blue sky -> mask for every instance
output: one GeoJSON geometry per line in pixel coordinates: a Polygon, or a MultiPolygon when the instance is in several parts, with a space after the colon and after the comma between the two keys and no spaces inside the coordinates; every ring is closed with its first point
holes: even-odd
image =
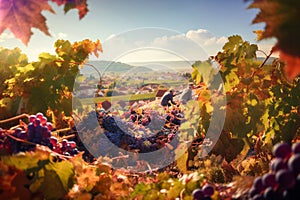
{"type": "MultiPolygon", "coordinates": [[[[258,11],[253,9],[247,9],[248,4],[241,0],[88,0],[89,10],[88,14],[80,21],[76,10],[72,10],[66,14],[63,13],[63,8],[51,3],[56,13],[43,12],[47,19],[47,24],[52,36],[49,37],[37,30],[33,30],[34,34],[31,38],[28,46],[23,45],[20,41],[12,37],[10,32],[6,31],[0,37],[0,46],[8,48],[20,47],[28,56],[30,60],[38,60],[38,53],[45,52],[54,53],[53,43],[59,38],[69,40],[72,42],[82,40],[88,38],[94,41],[99,38],[104,46],[104,54],[98,59],[114,59],[118,58],[122,61],[134,61],[135,57],[141,60],[146,51],[139,55],[130,55],[128,59],[119,55],[137,48],[148,47],[153,47],[157,49],[166,49],[181,54],[185,57],[197,50],[186,40],[192,40],[199,45],[209,56],[218,52],[226,41],[226,38],[231,35],[238,34],[248,41],[257,43],[255,40],[256,36],[252,31],[264,28],[264,24],[260,24],[252,25],[251,23],[258,11]],[[149,29],[149,27],[157,27],[154,29],[149,29]],[[190,53],[187,49],[191,49],[190,53]]],[[[268,52],[275,41],[273,39],[259,43],[260,49],[268,52]]],[[[194,56],[188,56],[189,59],[194,59],[194,56]]],[[[148,53],[154,49],[148,49],[148,53]]],[[[172,59],[167,56],[166,59],[172,59]]],[[[155,59],[159,59],[153,55],[155,59]]]]}

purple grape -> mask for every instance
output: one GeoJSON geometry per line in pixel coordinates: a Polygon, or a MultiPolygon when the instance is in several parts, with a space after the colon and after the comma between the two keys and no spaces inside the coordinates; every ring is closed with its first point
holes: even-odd
{"type": "Polygon", "coordinates": [[[33,122],[32,123],[36,120],[36,116],[34,115],[30,115],[29,118],[29,122],[33,122]]]}
{"type": "Polygon", "coordinates": [[[276,180],[275,175],[274,173],[267,173],[268,174],[264,174],[262,177],[262,181],[265,188],[270,187],[274,188],[277,184],[276,180]]]}
{"type": "Polygon", "coordinates": [[[271,162],[270,167],[273,172],[276,172],[280,170],[281,169],[286,169],[287,167],[287,166],[283,159],[281,158],[274,158],[271,162]]]}
{"type": "Polygon", "coordinates": [[[37,115],[35,115],[37,119],[43,120],[41,119],[44,117],[43,113],[39,112],[37,113],[35,114],[37,115]]]}
{"type": "Polygon", "coordinates": [[[58,143],[58,139],[56,137],[52,136],[50,138],[50,143],[54,146],[58,143]]]}
{"type": "Polygon", "coordinates": [[[27,135],[28,136],[26,132],[25,131],[21,131],[21,132],[18,137],[21,139],[23,139],[23,140],[27,139],[27,135]]]}
{"type": "Polygon", "coordinates": [[[53,127],[52,123],[51,122],[47,122],[46,125],[47,126],[49,131],[52,131],[53,127]]]}
{"type": "Polygon", "coordinates": [[[288,166],[289,170],[293,172],[295,175],[296,173],[296,175],[300,173],[300,154],[295,154],[291,156],[288,161],[288,166]]]}
{"type": "Polygon", "coordinates": [[[34,122],[35,127],[40,126],[41,122],[39,118],[37,118],[34,122]]]}
{"type": "Polygon", "coordinates": [[[286,200],[290,200],[299,199],[299,195],[298,198],[297,197],[298,194],[296,193],[298,192],[292,189],[288,190],[285,190],[283,193],[283,199],[286,200]]]}
{"type": "Polygon", "coordinates": [[[76,146],[76,142],[72,141],[68,141],[68,143],[72,149],[76,148],[77,144],[76,146]]]}
{"type": "Polygon", "coordinates": [[[269,188],[266,188],[263,194],[264,199],[268,199],[266,200],[270,199],[274,199],[275,195],[275,192],[272,187],[267,187],[269,188]]]}
{"type": "Polygon", "coordinates": [[[291,146],[287,143],[278,143],[274,145],[273,150],[273,152],[272,150],[274,156],[280,158],[284,159],[285,158],[289,156],[291,152],[291,146]]]}
{"type": "Polygon", "coordinates": [[[17,135],[21,133],[23,131],[22,128],[16,128],[15,130],[14,128],[14,133],[17,135]]]}
{"type": "Polygon", "coordinates": [[[31,141],[32,141],[33,137],[34,139],[35,133],[35,128],[33,123],[29,123],[27,127],[28,131],[28,140],[31,141]]]}
{"type": "Polygon", "coordinates": [[[205,196],[212,196],[214,193],[214,187],[212,185],[208,184],[207,184],[205,185],[204,185],[202,189],[205,196]]]}
{"type": "Polygon", "coordinates": [[[62,142],[61,142],[63,147],[66,147],[68,144],[68,140],[67,139],[63,139],[62,142]]]}
{"type": "Polygon", "coordinates": [[[262,177],[256,177],[254,180],[253,185],[255,189],[257,189],[258,192],[260,192],[264,190],[264,186],[262,181],[262,177]]]}
{"type": "Polygon", "coordinates": [[[42,117],[41,122],[42,125],[46,125],[47,121],[47,117],[43,116],[45,117],[42,117]]]}
{"type": "Polygon", "coordinates": [[[68,156],[70,156],[70,153],[68,152],[64,152],[63,155],[68,156]]]}
{"type": "Polygon", "coordinates": [[[295,154],[300,154],[300,144],[298,141],[297,143],[293,143],[292,146],[292,152],[295,154]]]}
{"type": "Polygon", "coordinates": [[[194,190],[193,189],[192,195],[194,199],[195,200],[204,200],[204,192],[200,189],[199,188],[194,190]]]}
{"type": "Polygon", "coordinates": [[[262,194],[257,194],[251,199],[254,200],[263,200],[264,198],[262,194]]]}
{"type": "Polygon", "coordinates": [[[296,186],[295,184],[296,189],[300,189],[300,174],[299,174],[296,179],[296,186]]]}
{"type": "Polygon", "coordinates": [[[279,170],[276,174],[276,180],[281,188],[286,189],[292,188],[295,184],[296,180],[295,182],[295,178],[293,174],[293,173],[286,169],[283,169],[279,170]]]}
{"type": "Polygon", "coordinates": [[[249,194],[250,198],[252,198],[257,194],[260,192],[256,189],[257,188],[251,187],[250,191],[249,189],[249,194]]]}
{"type": "Polygon", "coordinates": [[[75,147],[72,151],[72,154],[75,155],[79,153],[78,149],[76,148],[75,147]]]}

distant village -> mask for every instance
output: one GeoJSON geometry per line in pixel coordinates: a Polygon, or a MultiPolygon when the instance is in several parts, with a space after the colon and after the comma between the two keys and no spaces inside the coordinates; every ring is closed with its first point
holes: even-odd
{"type": "Polygon", "coordinates": [[[76,80],[78,84],[76,89],[75,87],[75,95],[80,98],[87,98],[109,96],[119,96],[133,94],[143,94],[152,93],[160,89],[164,91],[172,87],[176,87],[176,89],[180,89],[184,88],[189,81],[190,75],[187,73],[173,72],[154,72],[139,73],[139,74],[122,75],[122,73],[110,72],[106,73],[101,79],[96,76],[92,74],[88,75],[82,74],[80,80],[82,81],[76,80]],[[100,80],[102,85],[100,87],[100,80]]]}

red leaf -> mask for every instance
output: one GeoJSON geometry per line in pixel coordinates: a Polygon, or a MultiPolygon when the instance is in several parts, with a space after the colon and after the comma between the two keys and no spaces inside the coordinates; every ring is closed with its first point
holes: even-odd
{"type": "Polygon", "coordinates": [[[67,3],[67,0],[52,0],[52,2],[54,2],[59,6],[63,5],[67,3]]]}
{"type": "Polygon", "coordinates": [[[285,60],[286,65],[284,69],[287,77],[289,80],[293,80],[295,78],[300,75],[300,57],[293,56],[288,54],[283,53],[285,52],[280,51],[280,60],[281,58],[284,62],[285,60]]]}
{"type": "Polygon", "coordinates": [[[15,37],[20,39],[26,46],[29,41],[32,34],[31,28],[36,28],[43,32],[47,35],[50,35],[48,28],[46,24],[46,18],[40,13],[44,10],[51,11],[49,12],[55,13],[49,5],[47,0],[0,0],[0,34],[2,34],[4,30],[9,29],[15,36],[15,37]]]}
{"type": "MultiPolygon", "coordinates": [[[[64,10],[66,14],[69,10],[77,8],[78,10],[79,18],[82,19],[87,13],[89,11],[87,7],[87,1],[85,0],[69,0],[67,1],[66,1],[64,9],[64,10]]],[[[56,2],[58,1],[61,2],[60,0],[51,0],[56,2]]]]}

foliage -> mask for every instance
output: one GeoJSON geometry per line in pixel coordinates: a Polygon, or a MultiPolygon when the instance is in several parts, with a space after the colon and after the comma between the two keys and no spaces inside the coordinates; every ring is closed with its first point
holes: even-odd
{"type": "MultiPolygon", "coordinates": [[[[33,32],[31,30],[32,28],[36,28],[43,32],[47,35],[50,36],[48,28],[46,24],[46,19],[42,13],[42,11],[48,11],[54,14],[54,11],[50,5],[48,4],[48,0],[25,0],[27,1],[19,0],[12,0],[8,1],[4,0],[0,0],[0,35],[7,29],[8,29],[18,38],[26,45],[27,45],[33,32]]],[[[65,13],[72,9],[78,9],[79,13],[79,18],[82,19],[86,14],[88,12],[86,0],[74,0],[70,1],[64,0],[50,0],[60,6],[64,4],[64,9],[65,13]]]]}
{"type": "MultiPolygon", "coordinates": [[[[21,176],[23,180],[18,182],[19,186],[10,185],[6,188],[8,192],[15,187],[23,189],[29,197],[33,194],[37,194],[41,195],[47,199],[58,199],[66,195],[69,189],[73,184],[74,168],[69,161],[65,161],[55,162],[51,156],[49,151],[45,150],[41,147],[38,147],[35,152],[27,152],[23,154],[12,156],[1,156],[1,164],[6,167],[1,169],[3,170],[8,167],[14,169],[12,168],[17,168],[14,172],[16,176],[21,176]],[[29,185],[28,189],[25,189],[26,185],[29,185]],[[28,184],[25,185],[24,182],[28,184]]],[[[9,200],[14,195],[23,195],[23,193],[10,193],[6,194],[3,191],[1,195],[8,195],[9,200]]],[[[9,172],[4,172],[1,176],[9,176],[9,172]]]]}
{"type": "Polygon", "coordinates": [[[255,8],[261,10],[257,15],[253,21],[253,23],[259,23],[263,22],[266,24],[265,29],[261,34],[260,39],[275,37],[277,38],[277,43],[275,49],[279,50],[281,55],[280,56],[286,63],[285,71],[288,78],[293,79],[300,74],[300,54],[299,47],[300,43],[299,39],[300,30],[299,28],[300,24],[298,19],[300,18],[300,2],[297,0],[288,0],[284,1],[278,0],[253,0],[253,1],[249,8],[255,8]]]}
{"type": "MultiPolygon", "coordinates": [[[[93,53],[97,56],[99,51],[101,52],[102,48],[99,40],[95,42],[93,42],[87,39],[82,41],[71,44],[69,41],[59,40],[55,43],[56,55],[52,55],[48,53],[41,53],[39,56],[39,61],[28,63],[26,56],[22,55],[19,50],[14,50],[2,49],[1,53],[3,56],[1,68],[5,73],[1,74],[4,82],[1,92],[3,96],[3,100],[1,100],[2,106],[6,106],[3,101],[13,102],[21,97],[22,112],[33,113],[51,111],[53,119],[58,118],[57,122],[62,121],[63,115],[70,115],[72,108],[72,93],[76,76],[79,71],[79,65],[83,64],[90,54],[93,53]]],[[[12,107],[7,106],[6,108],[9,112],[12,107]]],[[[56,126],[61,127],[57,123],[56,126]]],[[[18,107],[18,104],[14,106],[18,107]]],[[[14,115],[16,113],[10,113],[14,115]]]]}
{"type": "Polygon", "coordinates": [[[227,95],[226,120],[224,129],[230,131],[233,135],[241,138],[246,137],[250,137],[262,133],[265,137],[265,143],[276,142],[282,140],[290,142],[295,136],[299,127],[300,117],[298,112],[299,104],[299,93],[300,79],[295,79],[293,83],[289,84],[285,78],[282,69],[283,63],[279,63],[276,59],[271,65],[266,65],[255,60],[256,56],[257,46],[243,41],[240,36],[231,36],[228,41],[224,46],[222,52],[219,52],[215,58],[220,64],[220,72],[224,82],[227,95]],[[276,134],[272,133],[274,130],[276,134]]]}
{"type": "Polygon", "coordinates": [[[13,100],[11,100],[11,94],[6,94],[7,89],[9,86],[6,80],[14,77],[16,72],[20,69],[24,69],[28,62],[26,54],[22,54],[20,49],[16,48],[11,50],[2,48],[0,48],[0,81],[0,110],[1,116],[0,118],[4,119],[9,117],[15,114],[17,110],[18,106],[19,98],[17,98],[13,100]]]}
{"type": "Polygon", "coordinates": [[[1,156],[0,165],[0,185],[2,189],[0,197],[4,199],[20,198],[25,199],[115,199],[174,199],[181,196],[191,199],[191,195],[192,191],[204,183],[204,177],[196,172],[191,174],[185,174],[180,178],[176,178],[167,173],[161,173],[148,175],[144,174],[136,175],[124,170],[112,170],[110,164],[111,160],[104,158],[99,158],[99,160],[91,165],[83,161],[80,155],[70,158],[59,155],[42,146],[37,146],[35,151],[8,156],[1,156]]]}
{"type": "MultiPolygon", "coordinates": [[[[256,59],[257,45],[244,41],[239,35],[235,35],[228,38],[228,42],[223,47],[222,51],[212,58],[220,64],[219,71],[224,83],[227,101],[226,110],[226,118],[221,137],[223,139],[216,144],[214,153],[223,155],[229,162],[234,159],[232,152],[239,149],[234,155],[236,155],[243,149],[244,143],[241,139],[245,139],[246,143],[253,147],[257,138],[262,139],[262,144],[270,146],[279,141],[285,141],[290,142],[299,132],[300,116],[299,112],[300,92],[300,79],[296,78],[292,83],[288,82],[284,75],[283,68],[284,64],[275,59],[272,64],[266,64],[256,59]],[[232,137],[238,138],[236,142],[230,139],[232,137]],[[228,150],[227,154],[224,149],[228,150]],[[225,133],[228,137],[224,137],[225,133]],[[231,150],[230,146],[233,146],[231,150]]],[[[200,103],[200,107],[203,111],[201,115],[201,123],[202,131],[206,131],[209,125],[212,114],[208,109],[211,101],[216,98],[203,86],[196,90],[200,103]],[[206,107],[205,111],[202,107],[206,107]]],[[[192,77],[196,84],[205,85],[205,79],[214,84],[214,73],[203,70],[193,70],[192,77]]],[[[208,65],[199,62],[194,64],[193,68],[208,65]]]]}
{"type": "Polygon", "coordinates": [[[127,196],[132,186],[127,177],[120,175],[120,172],[113,173],[109,164],[105,164],[104,160],[100,163],[96,163],[92,166],[82,160],[81,155],[68,159],[66,157],[56,154],[49,149],[41,146],[37,146],[34,152],[27,152],[22,154],[18,154],[10,156],[1,156],[0,165],[1,174],[0,177],[2,190],[0,194],[1,199],[10,199],[14,198],[29,199],[37,198],[38,199],[66,199],[70,198],[75,199],[79,198],[96,196],[97,198],[104,199],[115,199],[121,195],[127,196]],[[118,191],[118,195],[115,191],[118,191]]]}
{"type": "Polygon", "coordinates": [[[269,170],[269,160],[265,157],[248,157],[242,161],[241,162],[237,167],[237,169],[239,172],[241,176],[255,176],[253,177],[259,176],[265,173],[269,170]]]}
{"type": "Polygon", "coordinates": [[[130,198],[134,199],[175,199],[180,197],[182,199],[192,199],[191,195],[193,190],[200,187],[204,182],[204,178],[200,173],[195,172],[190,174],[185,174],[178,178],[171,177],[169,174],[165,173],[158,174],[153,183],[148,184],[142,183],[136,185],[135,189],[132,193],[130,198]]]}

